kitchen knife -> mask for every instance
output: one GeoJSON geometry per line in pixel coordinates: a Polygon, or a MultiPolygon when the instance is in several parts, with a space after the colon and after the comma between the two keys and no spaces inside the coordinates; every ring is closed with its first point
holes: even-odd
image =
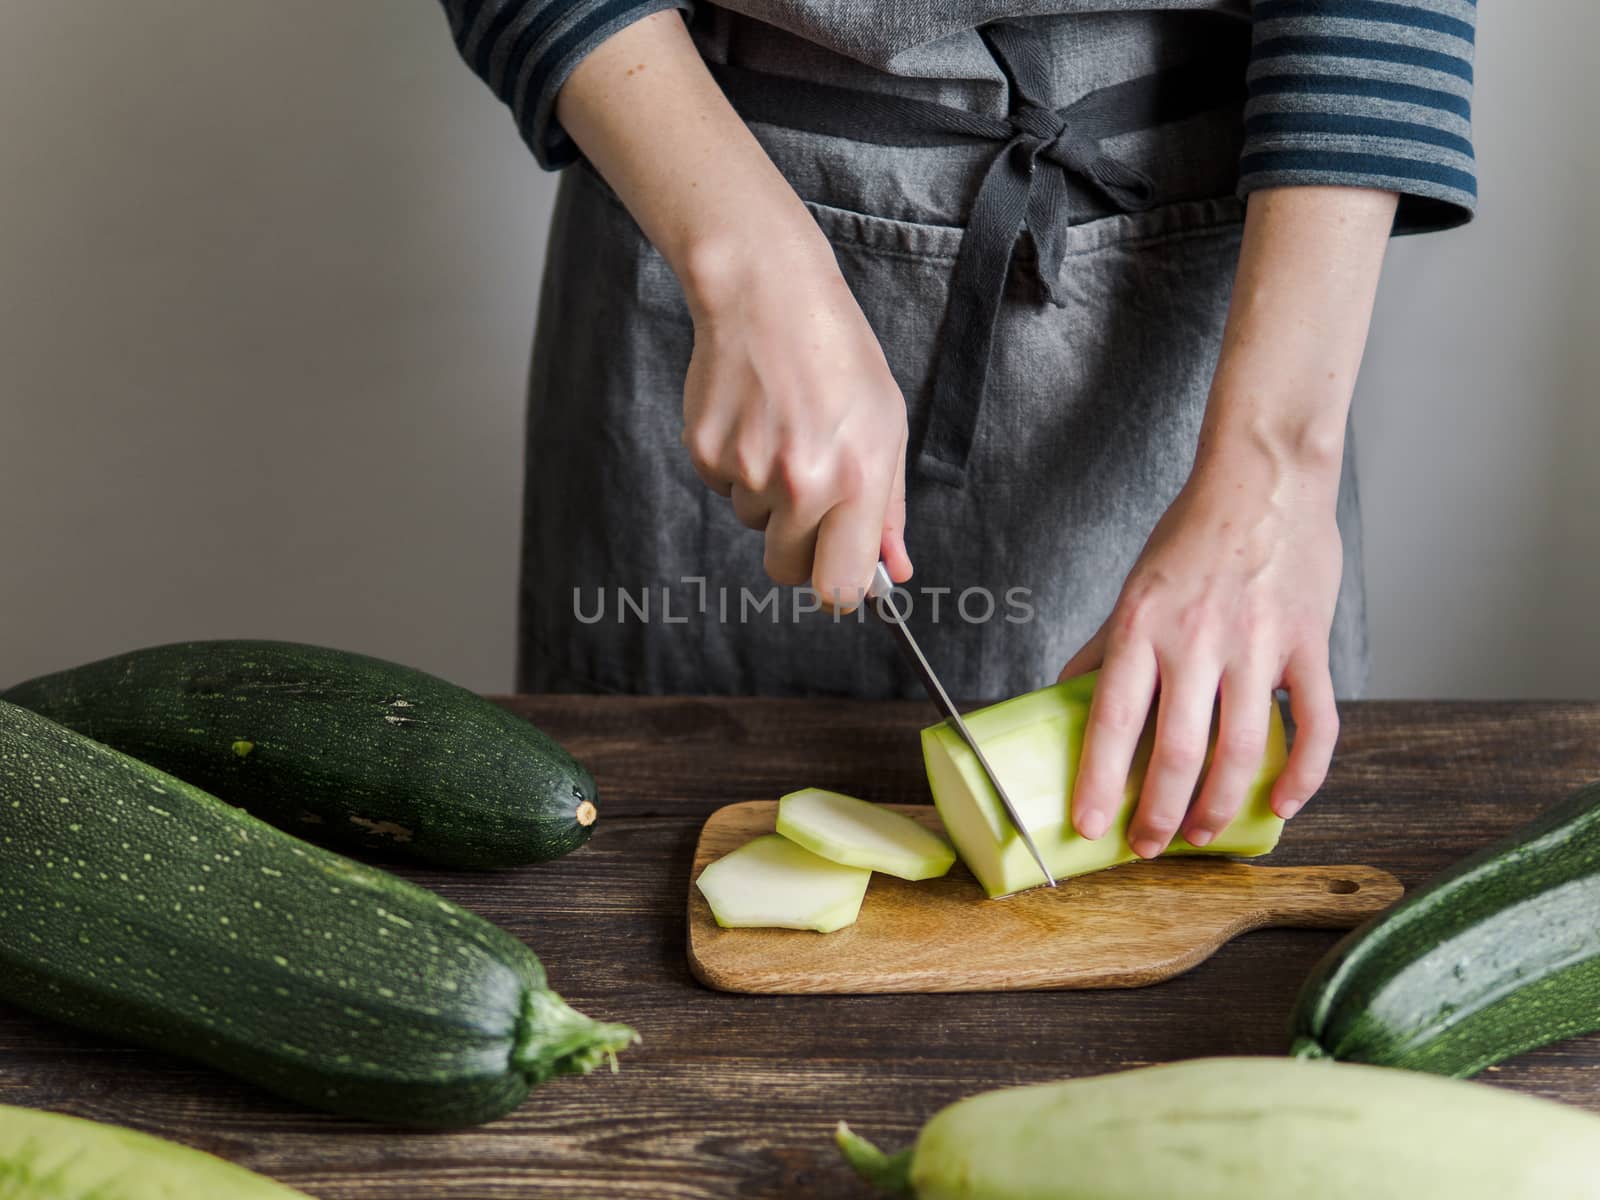
{"type": "Polygon", "coordinates": [[[893,593],[895,586],[881,560],[866,595],[873,600],[876,613],[892,631],[905,655],[917,670],[928,693],[947,721],[972,751],[999,799],[1005,813],[1041,870],[1049,887],[1056,887],[1057,883],[1001,782],[924,655],[897,607],[893,593]]]}

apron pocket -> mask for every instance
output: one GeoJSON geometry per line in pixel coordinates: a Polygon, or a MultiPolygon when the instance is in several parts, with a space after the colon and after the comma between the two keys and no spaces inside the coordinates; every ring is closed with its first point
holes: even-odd
{"type": "Polygon", "coordinates": [[[1120,213],[1070,225],[1063,236],[1064,261],[1111,246],[1121,246],[1131,249],[1168,241],[1236,232],[1244,217],[1244,203],[1235,196],[1226,195],[1211,198],[1186,200],[1160,205],[1142,212],[1120,213]]]}
{"type": "Polygon", "coordinates": [[[959,251],[964,232],[959,226],[917,223],[865,213],[806,200],[805,205],[835,250],[856,250],[874,254],[953,261],[959,251]]]}

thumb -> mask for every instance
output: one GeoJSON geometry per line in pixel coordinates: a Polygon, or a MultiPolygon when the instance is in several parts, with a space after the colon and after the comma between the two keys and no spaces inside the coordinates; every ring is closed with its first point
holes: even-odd
{"type": "Polygon", "coordinates": [[[905,478],[905,450],[902,444],[890,492],[880,546],[880,555],[892,580],[901,584],[911,577],[914,570],[904,543],[904,531],[906,519],[905,478]]]}

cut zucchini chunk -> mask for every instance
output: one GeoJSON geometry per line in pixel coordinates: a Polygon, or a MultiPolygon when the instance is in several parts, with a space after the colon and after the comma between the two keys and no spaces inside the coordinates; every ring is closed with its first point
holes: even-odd
{"type": "Polygon", "coordinates": [[[777,927],[831,932],[856,921],[871,871],[830,862],[774,833],[757,838],[708,865],[695,882],[722,927],[777,927]]]}
{"type": "Polygon", "coordinates": [[[946,840],[909,817],[864,800],[824,789],[806,788],[789,794],[780,799],[776,831],[805,849],[832,862],[848,866],[875,870],[907,880],[920,880],[944,875],[955,862],[955,852],[946,840]]]}
{"type": "MultiPolygon", "coordinates": [[[[1096,675],[1089,674],[995,704],[964,717],[1057,879],[1088,873],[1134,860],[1126,835],[1143,783],[1153,741],[1154,713],[1141,739],[1127,783],[1122,807],[1108,832],[1095,842],[1080,837],[1069,822],[1071,801],[1096,675]]],[[[922,731],[923,752],[930,785],[942,821],[959,855],[992,898],[1043,884],[1042,873],[1004,814],[997,796],[972,751],[948,725],[941,723],[922,731]]],[[[1257,856],[1275,848],[1284,824],[1268,807],[1271,788],[1286,762],[1285,732],[1278,704],[1272,702],[1267,745],[1261,766],[1234,821],[1202,850],[1176,836],[1167,853],[1257,856]]]]}

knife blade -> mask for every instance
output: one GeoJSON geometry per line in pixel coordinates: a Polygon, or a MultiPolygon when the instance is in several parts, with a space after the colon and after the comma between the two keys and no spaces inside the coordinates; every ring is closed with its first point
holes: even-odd
{"type": "Polygon", "coordinates": [[[881,560],[877,565],[872,583],[867,592],[880,619],[890,628],[905,655],[917,671],[930,697],[952,727],[973,753],[1000,801],[1003,810],[1040,869],[1050,887],[1056,887],[1057,883],[1000,780],[925,656],[895,602],[893,592],[895,586],[881,560]]]}

